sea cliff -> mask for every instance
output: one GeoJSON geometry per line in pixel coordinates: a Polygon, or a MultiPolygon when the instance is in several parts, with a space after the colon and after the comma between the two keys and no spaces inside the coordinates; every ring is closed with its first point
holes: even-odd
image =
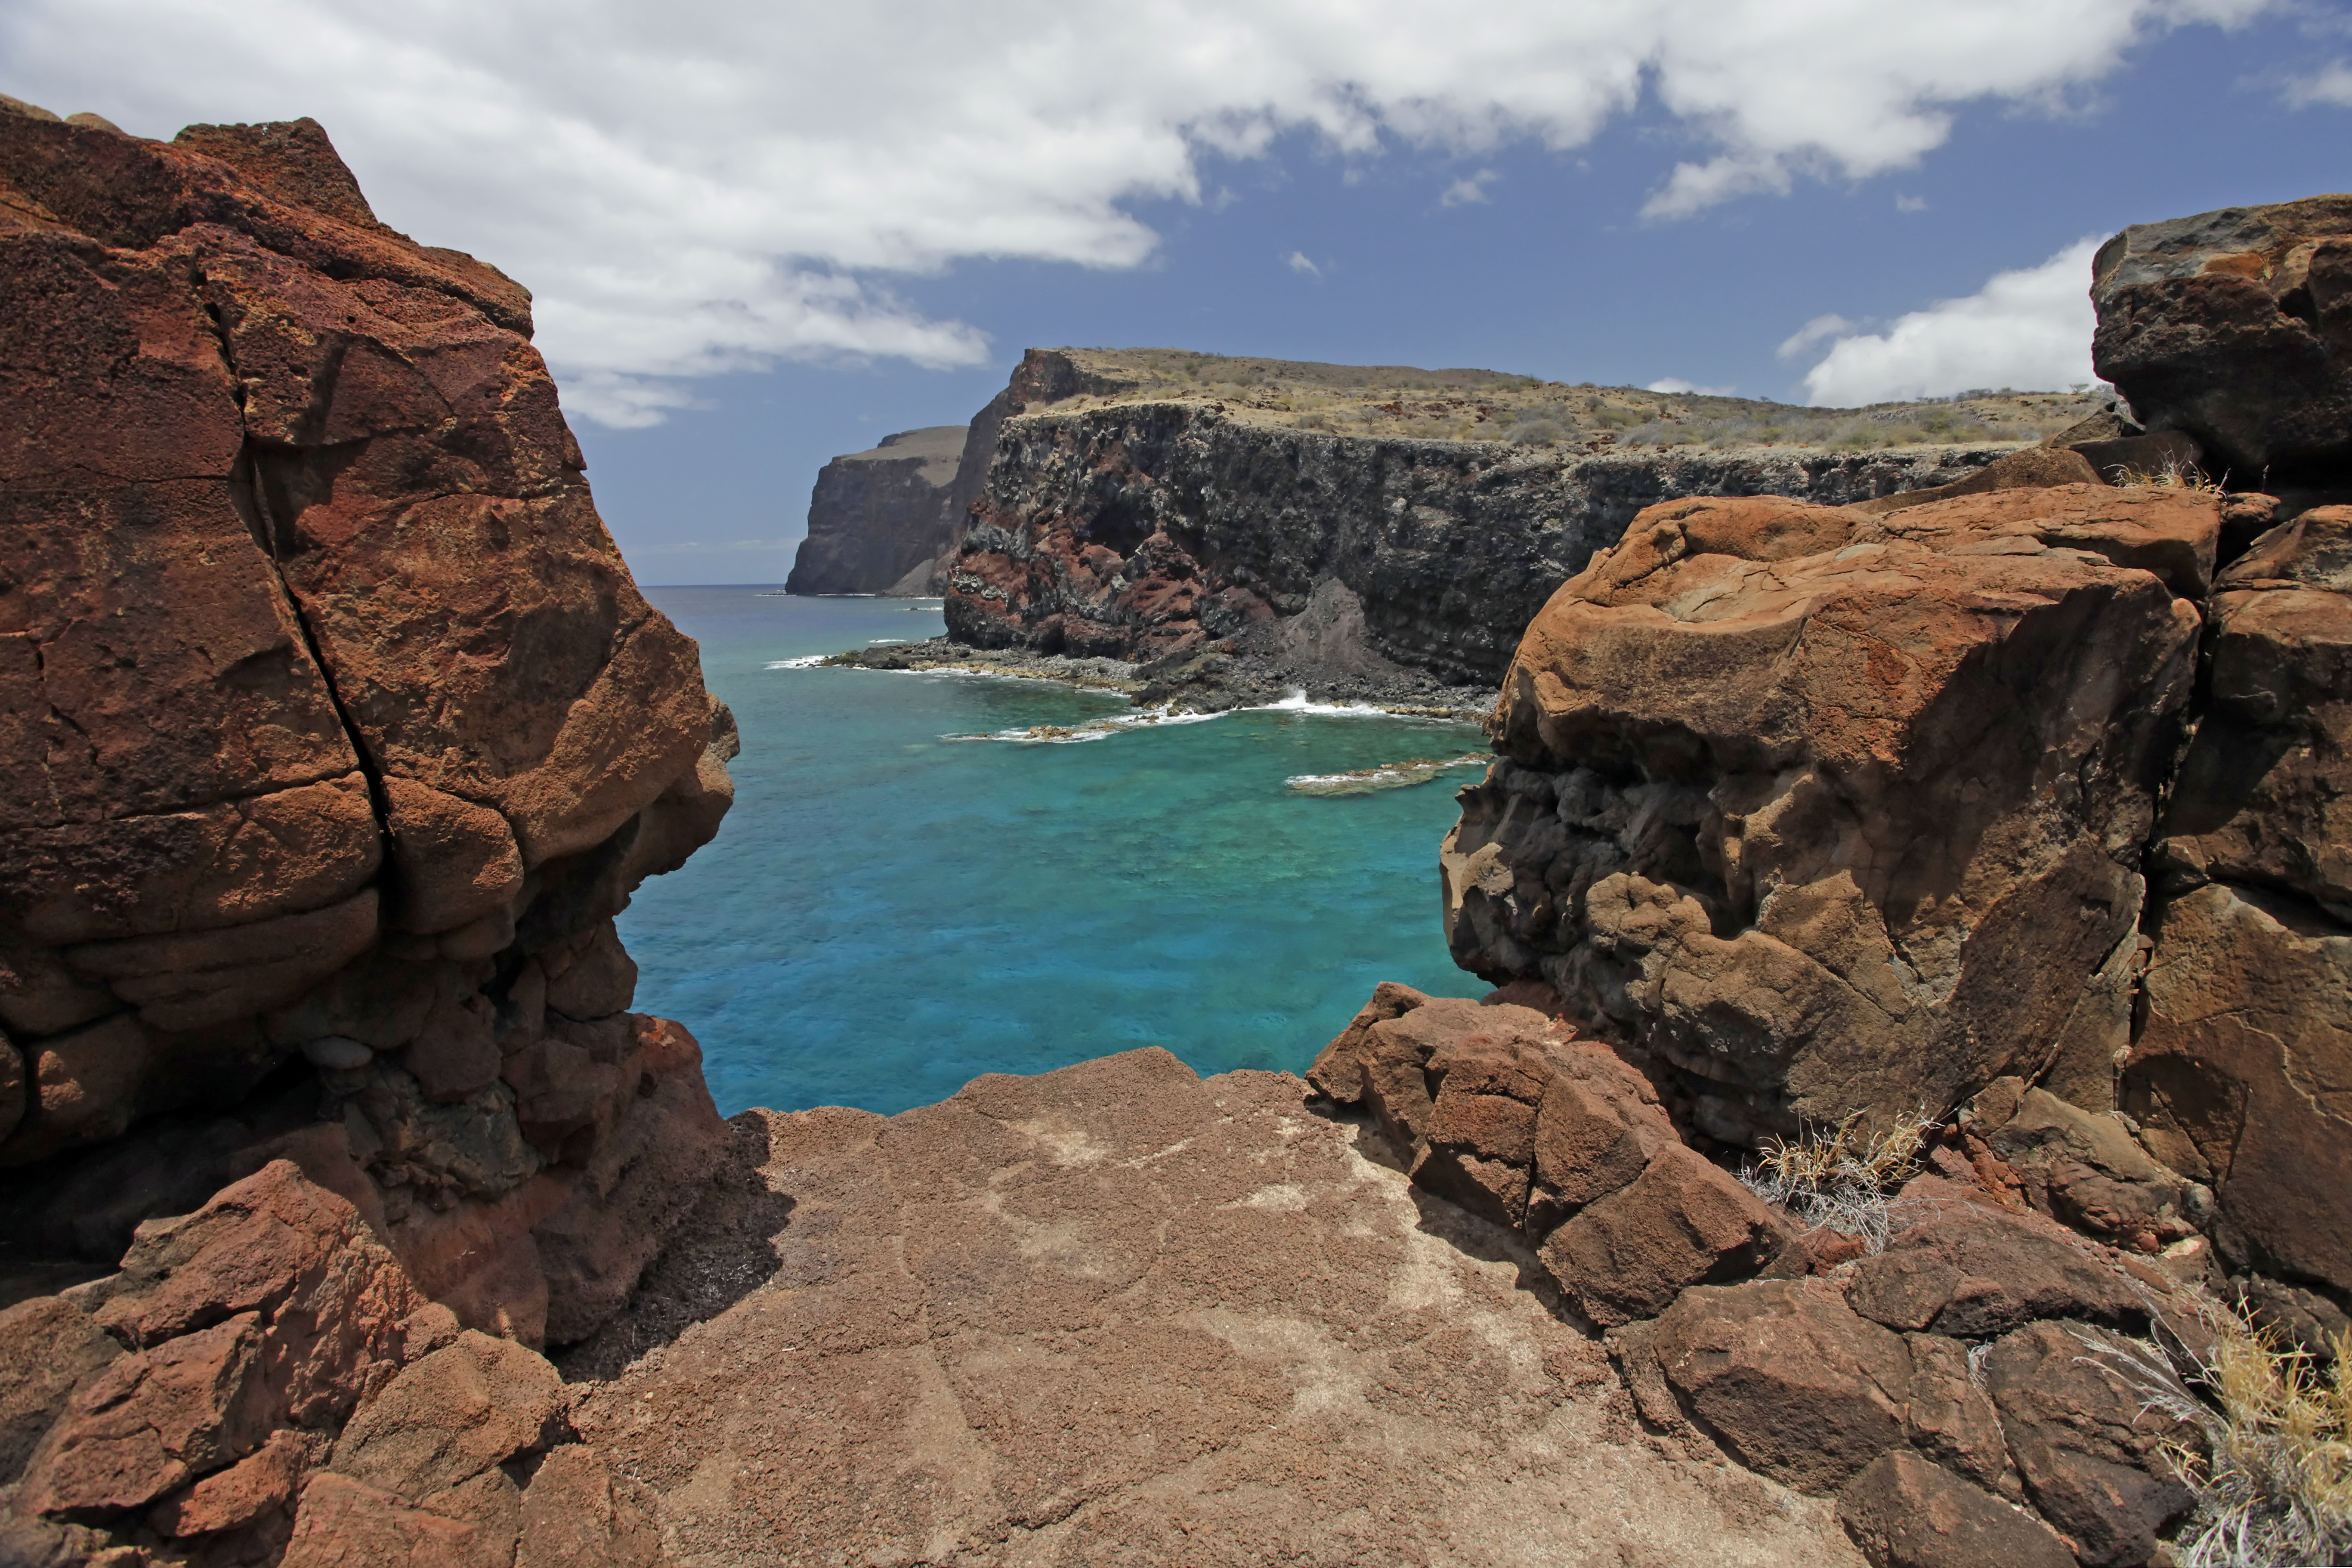
{"type": "MultiPolygon", "coordinates": [[[[598,520],[516,283],[383,227],[316,123],[193,127],[168,144],[0,105],[0,247],[6,491],[0,927],[0,1561],[158,1565],[1529,1562],[1549,1555],[1766,1564],[2158,1564],[2214,1525],[2242,1414],[2197,1371],[2267,1334],[2322,1363],[2350,1342],[2352,1176],[2342,1171],[2351,894],[2343,871],[2352,517],[2334,426],[2211,392],[2232,363],[2216,310],[2341,378],[2340,198],[2127,234],[2100,258],[2101,353],[2147,427],[2058,430],[1926,489],[1796,462],[1820,496],[1763,494],[1763,470],[1679,471],[1749,494],[1652,497],[1601,461],[1589,532],[1497,444],[1349,438],[1129,395],[1099,369],[1038,362],[1003,401],[963,614],[1027,647],[1239,661],[1252,626],[1316,629],[1318,648],[1487,688],[1496,759],[1442,853],[1454,951],[1497,988],[1478,1002],[1381,985],[1307,1073],[1195,1074],[1152,1049],[966,1089],[896,1118],[836,1108],[717,1119],[687,1029],[628,1011],[635,973],[611,921],[642,878],[676,868],[717,830],[738,739],[680,634],[641,599],[598,520]],[[1466,514],[1522,573],[1568,572],[1514,632],[1480,609],[1466,514]],[[2207,451],[2294,453],[2301,490],[2228,491],[2201,469],[2207,451]]],[[[2326,1514],[2285,1560],[2336,1554],[2351,1522],[2326,1514]]]]}

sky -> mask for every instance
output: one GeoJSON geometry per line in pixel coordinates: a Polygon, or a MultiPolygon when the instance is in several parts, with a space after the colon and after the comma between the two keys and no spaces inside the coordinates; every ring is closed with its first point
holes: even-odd
{"type": "Polygon", "coordinates": [[[473,251],[525,282],[605,521],[646,583],[781,582],[822,462],[898,430],[967,420],[1030,345],[1159,345],[1297,359],[1452,366],[1827,404],[2088,381],[2089,254],[2123,225],[2352,187],[2352,11],[2300,0],[1485,0],[1475,7],[1375,0],[866,0],[859,5],[726,0],[9,0],[0,7],[0,89],[61,113],[92,110],[135,133],[167,137],[185,122],[319,118],[385,221],[423,241],[473,251]]]}

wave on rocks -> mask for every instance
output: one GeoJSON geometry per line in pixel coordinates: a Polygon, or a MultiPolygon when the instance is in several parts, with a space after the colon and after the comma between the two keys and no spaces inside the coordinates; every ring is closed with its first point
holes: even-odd
{"type": "Polygon", "coordinates": [[[1178,711],[1165,706],[1130,713],[1111,715],[1070,725],[1044,724],[985,733],[951,733],[940,737],[946,742],[994,742],[1021,744],[1075,744],[1103,740],[1125,731],[1202,722],[1224,716],[1218,712],[1178,711]]]}
{"type": "Polygon", "coordinates": [[[1494,760],[1488,753],[1473,752],[1449,759],[1415,758],[1372,767],[1327,774],[1306,774],[1291,776],[1285,782],[1293,792],[1313,795],[1349,795],[1422,784],[1451,770],[1488,763],[1494,760]]]}

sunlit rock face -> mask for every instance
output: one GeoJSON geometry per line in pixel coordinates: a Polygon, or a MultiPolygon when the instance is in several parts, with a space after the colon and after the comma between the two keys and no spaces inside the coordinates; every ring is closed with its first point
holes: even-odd
{"type": "Polygon", "coordinates": [[[1955,498],[1880,515],[1774,499],[1696,500],[1653,508],[1545,606],[1522,642],[1492,719],[1502,763],[1474,790],[1444,853],[1449,939],[1458,962],[1495,980],[1543,979],[1587,1026],[1668,1062],[1698,1126],[1736,1143],[1853,1113],[1941,1112],[2002,1074],[2041,1075],[2070,1050],[2110,1050],[2128,1034],[2129,973],[2145,889],[2139,864],[2194,683],[2200,595],[2211,574],[2220,505],[2212,496],[2080,484],[1955,498]]]}

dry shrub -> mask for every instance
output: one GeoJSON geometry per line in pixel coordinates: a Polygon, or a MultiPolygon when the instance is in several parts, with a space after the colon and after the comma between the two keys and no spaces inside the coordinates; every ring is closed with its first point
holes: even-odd
{"type": "Polygon", "coordinates": [[[1774,1138],[1763,1148],[1756,1163],[1740,1171],[1739,1179],[1765,1201],[1780,1207],[1811,1230],[1827,1230],[1861,1238],[1871,1254],[1885,1250],[1905,1206],[1894,1193],[1917,1169],[1917,1159],[1935,1121],[1922,1110],[1895,1118],[1883,1131],[1871,1130],[1857,1112],[1829,1133],[1810,1132],[1792,1142],[1774,1138]]]}
{"type": "Polygon", "coordinates": [[[2145,1409],[2189,1425],[2203,1436],[2202,1451],[2178,1440],[2167,1446],[2169,1458],[2198,1497],[2198,1509],[2173,1551],[2182,1568],[2270,1568],[2352,1562],[2352,1332],[2338,1338],[2327,1364],[2252,1322],[2237,1309],[2216,1304],[2205,1313],[2213,1345],[2204,1355],[2147,1342],[2092,1345],[2091,1359],[2111,1367],[2133,1386],[2145,1409]]]}

